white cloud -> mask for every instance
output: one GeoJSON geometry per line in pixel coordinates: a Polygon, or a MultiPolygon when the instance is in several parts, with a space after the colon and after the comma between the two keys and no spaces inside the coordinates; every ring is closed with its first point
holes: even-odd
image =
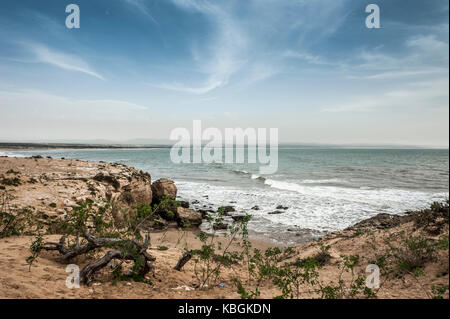
{"type": "Polygon", "coordinates": [[[94,71],[84,60],[77,56],[64,53],[53,50],[41,44],[33,43],[23,44],[34,56],[37,62],[49,64],[58,67],[62,69],[80,72],[84,73],[102,80],[105,80],[103,76],[94,71]]]}

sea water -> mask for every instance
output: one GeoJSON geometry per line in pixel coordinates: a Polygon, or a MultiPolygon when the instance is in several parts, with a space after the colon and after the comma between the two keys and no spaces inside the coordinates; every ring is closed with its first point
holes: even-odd
{"type": "Polygon", "coordinates": [[[449,153],[447,149],[410,149],[289,147],[279,147],[278,171],[274,174],[262,176],[258,174],[258,164],[230,164],[212,163],[192,164],[172,164],[169,148],[137,149],[45,150],[4,152],[0,155],[19,156],[39,155],[60,158],[115,162],[122,163],[149,172],[154,180],[163,177],[173,179],[178,187],[179,199],[190,201],[196,209],[217,208],[224,205],[234,206],[237,214],[248,213],[253,216],[249,226],[252,235],[287,245],[299,243],[332,231],[343,229],[357,222],[380,213],[400,214],[410,210],[423,209],[434,201],[443,201],[449,198],[449,153]],[[280,204],[288,209],[276,209],[280,204]]]}

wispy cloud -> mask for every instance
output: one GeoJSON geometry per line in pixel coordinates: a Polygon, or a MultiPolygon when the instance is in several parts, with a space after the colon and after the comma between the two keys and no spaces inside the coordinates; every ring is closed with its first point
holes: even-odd
{"type": "Polygon", "coordinates": [[[222,86],[228,84],[230,77],[240,69],[244,63],[244,53],[246,49],[247,40],[246,36],[228,11],[216,4],[210,2],[191,0],[171,0],[175,5],[182,9],[201,13],[215,25],[216,32],[210,43],[206,49],[207,54],[200,54],[195,50],[192,51],[200,73],[206,74],[207,78],[204,82],[196,86],[192,86],[175,83],[165,83],[157,86],[161,88],[196,94],[204,94],[222,86]]]}
{"type": "Polygon", "coordinates": [[[393,110],[401,108],[406,112],[416,109],[428,109],[435,108],[448,109],[449,100],[448,87],[449,83],[447,78],[441,78],[431,81],[416,82],[408,84],[396,90],[391,90],[381,94],[367,94],[362,96],[354,97],[351,101],[338,103],[329,106],[323,109],[324,112],[366,112],[380,110],[393,110]]]}
{"type": "Polygon", "coordinates": [[[106,79],[103,76],[93,70],[84,60],[77,56],[60,52],[49,48],[41,44],[33,43],[25,43],[23,44],[35,58],[36,62],[49,64],[66,70],[81,72],[99,79],[104,80],[106,79]]]}
{"type": "Polygon", "coordinates": [[[345,19],[345,15],[330,22],[330,16],[336,16],[336,10],[344,6],[345,0],[328,1],[324,4],[320,4],[301,1],[278,0],[252,1],[247,1],[245,19],[239,14],[242,4],[238,1],[218,2],[198,0],[171,0],[177,7],[188,12],[200,13],[212,22],[215,27],[215,32],[208,45],[200,50],[193,50],[194,60],[197,64],[199,73],[206,74],[206,79],[196,86],[174,83],[166,83],[153,85],[160,88],[196,94],[205,94],[215,89],[228,85],[234,76],[244,86],[269,78],[281,71],[283,62],[279,58],[303,58],[307,63],[327,65],[331,64],[319,57],[314,57],[306,52],[298,53],[291,51],[279,52],[284,49],[280,44],[287,39],[279,39],[281,29],[284,37],[293,36],[297,44],[308,43],[305,39],[311,31],[315,30],[315,39],[319,40],[336,31],[337,26],[345,19]],[[273,46],[267,46],[271,41],[275,41],[273,46]],[[295,11],[295,16],[291,13],[295,11]]]}
{"type": "Polygon", "coordinates": [[[58,118],[62,117],[71,118],[95,118],[104,120],[110,117],[125,117],[148,109],[147,107],[138,104],[123,100],[103,99],[77,99],[51,94],[36,90],[21,90],[17,91],[0,91],[0,114],[2,114],[2,118],[7,118],[9,114],[3,114],[2,110],[8,110],[13,106],[22,110],[21,114],[27,114],[27,116],[34,116],[38,118],[58,118]]]}
{"type": "Polygon", "coordinates": [[[149,18],[153,23],[158,24],[158,23],[151,13],[147,6],[146,5],[142,0],[123,0],[128,4],[129,4],[137,9],[143,14],[149,18]]]}

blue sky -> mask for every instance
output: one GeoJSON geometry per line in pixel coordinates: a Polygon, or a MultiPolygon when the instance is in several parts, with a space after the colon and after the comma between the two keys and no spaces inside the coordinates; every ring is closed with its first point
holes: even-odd
{"type": "Polygon", "coordinates": [[[278,127],[281,142],[393,144],[448,146],[449,114],[449,47],[448,0],[352,0],[215,0],[71,0],[11,0],[0,2],[0,140],[62,140],[105,139],[119,141],[137,138],[168,139],[171,130],[177,127],[191,128],[193,119],[201,119],[205,127],[278,127]],[[381,29],[365,28],[365,6],[374,2],[381,8],[381,29]],[[79,5],[81,13],[81,29],[67,29],[65,7],[71,3],[79,5]]]}

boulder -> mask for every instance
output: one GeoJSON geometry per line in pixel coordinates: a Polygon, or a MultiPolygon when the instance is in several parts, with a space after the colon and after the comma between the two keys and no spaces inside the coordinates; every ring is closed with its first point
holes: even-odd
{"type": "Polygon", "coordinates": [[[117,199],[120,203],[132,207],[141,204],[151,204],[153,196],[152,195],[152,189],[149,184],[147,184],[136,182],[134,182],[122,187],[122,191],[117,199]]]}
{"type": "Polygon", "coordinates": [[[165,178],[162,178],[157,180],[151,184],[151,189],[153,193],[153,201],[154,203],[158,203],[167,195],[170,199],[175,200],[177,193],[177,189],[173,181],[165,178]]]}
{"type": "Polygon", "coordinates": [[[202,214],[194,210],[187,208],[186,208],[179,206],[176,210],[176,215],[177,221],[180,226],[185,227],[199,226],[202,222],[202,214]]]}

